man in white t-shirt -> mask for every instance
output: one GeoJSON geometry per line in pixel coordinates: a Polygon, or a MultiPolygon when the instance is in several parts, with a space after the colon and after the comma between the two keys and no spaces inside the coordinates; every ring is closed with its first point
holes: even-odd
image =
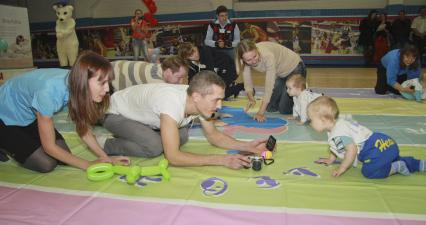
{"type": "Polygon", "coordinates": [[[145,84],[133,86],[114,93],[111,98],[111,105],[103,126],[114,134],[114,138],[107,139],[104,144],[105,151],[110,155],[120,155],[150,157],[155,157],[164,152],[166,157],[172,165],[182,166],[220,165],[235,169],[239,169],[250,164],[247,156],[222,154],[218,155],[201,155],[180,151],[180,146],[188,141],[188,127],[196,117],[200,118],[202,127],[209,143],[221,148],[247,151],[259,154],[263,151],[267,150],[265,146],[266,139],[261,139],[248,142],[239,141],[222,133],[216,129],[211,117],[221,105],[224,97],[224,91],[225,85],[222,79],[212,71],[202,71],[195,76],[189,85],[157,84],[145,84]]]}

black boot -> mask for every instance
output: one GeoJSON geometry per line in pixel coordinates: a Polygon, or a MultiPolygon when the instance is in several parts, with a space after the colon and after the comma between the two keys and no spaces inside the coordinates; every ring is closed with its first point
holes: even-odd
{"type": "Polygon", "coordinates": [[[9,158],[5,152],[1,149],[0,150],[0,160],[1,162],[5,162],[9,160],[9,158]]]}
{"type": "Polygon", "coordinates": [[[233,92],[234,98],[237,98],[238,97],[240,92],[243,90],[244,90],[244,84],[242,83],[238,83],[234,85],[234,88],[233,92]]]}

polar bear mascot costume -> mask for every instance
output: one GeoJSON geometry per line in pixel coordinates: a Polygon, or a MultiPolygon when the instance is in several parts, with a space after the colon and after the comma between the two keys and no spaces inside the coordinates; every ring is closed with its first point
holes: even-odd
{"type": "Polygon", "coordinates": [[[74,63],[78,55],[78,48],[79,44],[77,36],[75,30],[75,26],[76,24],[74,19],[72,18],[73,6],[69,5],[63,5],[59,4],[57,5],[53,5],[53,8],[56,12],[57,17],[56,24],[56,28],[55,28],[57,39],[57,51],[60,64],[61,67],[68,66],[72,66],[74,63]]]}

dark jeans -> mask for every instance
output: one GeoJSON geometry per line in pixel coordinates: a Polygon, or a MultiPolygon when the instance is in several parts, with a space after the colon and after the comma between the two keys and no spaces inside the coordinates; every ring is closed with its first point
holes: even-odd
{"type": "Polygon", "coordinates": [[[419,52],[420,60],[420,61],[422,64],[423,54],[426,53],[425,46],[426,48],[426,37],[421,38],[415,35],[413,35],[413,42],[414,44],[417,48],[419,52]]]}
{"type": "MultiPolygon", "coordinates": [[[[41,143],[37,120],[25,127],[21,126],[11,126],[5,125],[1,119],[0,122],[0,148],[4,150],[12,157],[17,161],[22,164],[38,149],[42,146],[41,143]]],[[[60,133],[55,129],[55,137],[57,141],[63,141],[64,139],[60,133]]],[[[69,148],[61,146],[67,150],[69,148]]]]}
{"type": "Polygon", "coordinates": [[[366,65],[370,65],[373,64],[374,48],[375,47],[371,44],[372,45],[367,45],[363,46],[363,54],[365,62],[366,65]]]}
{"type": "Polygon", "coordinates": [[[306,70],[306,66],[304,64],[302,60],[298,65],[288,76],[284,77],[278,77],[275,81],[275,82],[271,98],[266,110],[269,112],[273,112],[278,111],[282,114],[292,114],[293,110],[293,98],[289,96],[286,89],[286,85],[285,85],[288,78],[292,76],[294,74],[300,74],[304,77],[306,78],[307,74],[306,70]]]}
{"type": "Polygon", "coordinates": [[[215,48],[216,51],[219,52],[223,53],[229,56],[232,60],[234,63],[235,57],[235,52],[234,48],[215,48]]]}
{"type": "MultiPolygon", "coordinates": [[[[392,87],[393,86],[388,85],[387,82],[387,80],[386,69],[380,62],[377,68],[377,80],[376,84],[375,89],[376,94],[383,95],[388,91],[395,94],[400,95],[400,92],[392,87]]],[[[402,75],[397,76],[397,82],[401,84],[405,81],[407,80],[407,75],[404,74],[402,75]]]]}

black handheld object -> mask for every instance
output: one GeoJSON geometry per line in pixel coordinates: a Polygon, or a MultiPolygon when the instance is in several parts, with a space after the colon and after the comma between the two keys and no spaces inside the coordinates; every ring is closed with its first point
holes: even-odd
{"type": "Polygon", "coordinates": [[[270,151],[273,151],[275,147],[276,143],[276,139],[271,135],[270,135],[268,140],[266,144],[266,148],[270,151]]]}
{"type": "Polygon", "coordinates": [[[251,167],[254,171],[260,171],[262,168],[262,163],[264,163],[266,165],[270,165],[275,162],[274,161],[273,159],[264,159],[264,158],[260,156],[254,155],[255,156],[250,156],[248,157],[250,161],[250,167],[243,167],[247,169],[251,167]]]}
{"type": "Polygon", "coordinates": [[[251,166],[254,171],[260,171],[262,168],[262,161],[263,161],[261,157],[257,156],[253,156],[251,157],[250,158],[251,162],[251,166]]]}

